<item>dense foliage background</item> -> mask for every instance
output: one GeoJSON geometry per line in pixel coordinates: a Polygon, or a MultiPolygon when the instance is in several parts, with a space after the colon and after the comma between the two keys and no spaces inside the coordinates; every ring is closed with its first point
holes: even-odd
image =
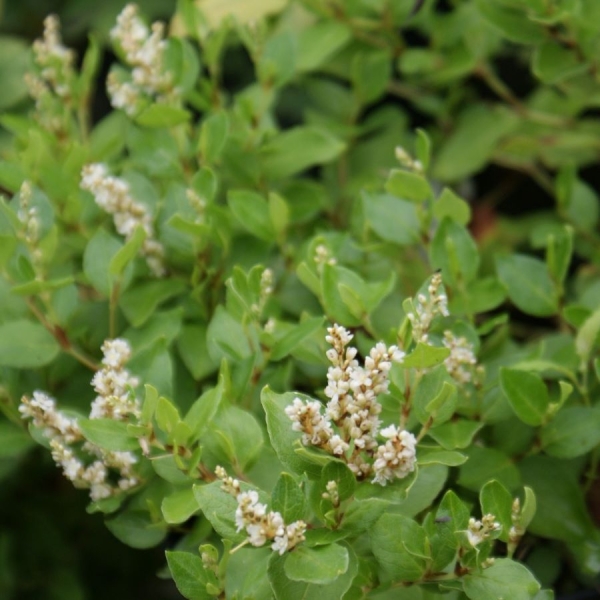
{"type": "MultiPolygon", "coordinates": [[[[336,1],[254,0],[250,2],[139,2],[141,15],[169,23],[172,37],[184,40],[168,60],[181,94],[166,113],[152,113],[153,97],[133,115],[111,110],[105,77],[123,53],[110,42],[109,31],[125,3],[72,1],[48,3],[4,2],[0,24],[0,186],[16,215],[20,185],[27,178],[40,190],[45,283],[73,276],[68,285],[26,288],[39,277],[23,249],[10,244],[6,210],[0,223],[0,326],[35,318],[41,307],[85,355],[99,360],[100,343],[110,335],[127,336],[135,350],[131,370],[174,401],[184,415],[200,394],[216,385],[222,358],[230,365],[230,394],[267,438],[259,392],[264,387],[313,395],[325,385],[324,315],[355,330],[363,354],[378,338],[391,341],[404,318],[403,299],[414,296],[434,270],[441,267],[454,316],[449,326],[472,341],[487,372],[485,395],[476,410],[463,398],[454,415],[479,425],[458,448],[470,457],[464,466],[444,465],[428,483],[435,493],[413,500],[407,516],[417,516],[453,487],[473,506],[484,483],[495,478],[517,496],[525,483],[537,492],[538,513],[517,555],[557,597],[595,588],[600,561],[598,459],[597,358],[600,240],[597,230],[600,141],[600,6],[596,0],[336,1]],[[121,296],[115,301],[106,282],[109,266],[90,257],[112,255],[123,243],[79,184],[82,165],[103,161],[156,210],[159,236],[166,248],[171,277],[153,281],[141,259],[121,267],[121,296]],[[68,106],[57,130],[47,133],[28,96],[23,73],[35,70],[29,45],[43,33],[42,19],[52,10],[60,15],[65,45],[76,49],[82,74],[77,105],[68,106]],[[549,388],[547,403],[533,416],[515,410],[509,384],[498,385],[499,367],[516,365],[549,388]],[[359,288],[366,306],[351,307],[358,299],[331,292],[312,260],[319,245],[370,288],[359,288]],[[398,167],[397,145],[422,161],[430,186],[406,201],[407,186],[389,173],[398,167]],[[259,294],[256,263],[274,270],[275,291],[257,319],[246,315],[259,294]],[[589,411],[556,426],[566,439],[550,434],[550,402],[589,411]],[[205,220],[199,223],[185,202],[184,184],[207,196],[205,220]],[[294,346],[273,356],[273,348],[301,322],[305,325],[294,346]],[[216,174],[217,192],[210,177],[194,177],[202,166],[216,174]],[[276,321],[276,338],[263,334],[268,318],[276,321]],[[250,207],[244,192],[262,195],[250,207]],[[576,389],[568,399],[558,380],[576,389]],[[448,238],[453,241],[456,261],[449,260],[448,238]]],[[[0,596],[10,598],[180,597],[165,575],[164,550],[176,547],[192,527],[189,550],[207,534],[197,522],[184,520],[141,543],[113,526],[120,540],[154,549],[131,550],[106,530],[101,514],[86,514],[86,492],[75,490],[54,465],[46,448],[34,445],[16,411],[21,396],[39,388],[50,390],[61,404],[88,414],[91,372],[60,348],[39,366],[13,360],[14,337],[0,339],[0,400],[5,416],[0,425],[0,596]]],[[[268,448],[253,458],[271,476],[248,464],[255,482],[271,490],[281,467],[268,448]]],[[[358,280],[335,271],[351,288],[358,280]]]]}

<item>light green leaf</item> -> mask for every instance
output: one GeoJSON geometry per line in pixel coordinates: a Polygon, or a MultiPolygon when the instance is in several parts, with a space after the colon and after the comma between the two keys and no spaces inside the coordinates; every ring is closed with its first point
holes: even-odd
{"type": "Polygon", "coordinates": [[[412,368],[425,369],[434,367],[442,363],[450,355],[450,350],[445,347],[435,347],[419,342],[414,350],[404,358],[402,365],[405,368],[412,368]]]}
{"type": "Polygon", "coordinates": [[[427,180],[423,175],[403,170],[395,169],[390,172],[390,175],[385,185],[385,188],[387,192],[398,198],[419,204],[430,198],[432,194],[431,189],[427,180]]]}
{"type": "Polygon", "coordinates": [[[306,509],[306,501],[304,493],[296,479],[291,475],[285,472],[280,475],[274,488],[272,494],[271,508],[281,514],[285,522],[288,523],[304,518],[306,509]]]}
{"type": "Polygon", "coordinates": [[[330,584],[347,571],[349,566],[349,554],[346,547],[336,544],[331,544],[315,547],[299,546],[294,552],[289,554],[284,564],[284,572],[290,580],[322,585],[330,584]]]}
{"type": "Polygon", "coordinates": [[[151,104],[140,113],[135,119],[138,124],[145,127],[154,128],[172,127],[187,122],[191,116],[190,112],[182,108],[160,104],[151,104]]]}
{"type": "Polygon", "coordinates": [[[449,450],[436,446],[429,446],[419,445],[417,451],[417,464],[421,465],[440,464],[450,466],[458,466],[464,464],[467,460],[467,456],[456,451],[449,450]]]}
{"type": "Polygon", "coordinates": [[[464,592],[472,600],[497,600],[501,599],[512,600],[532,600],[541,587],[530,571],[523,565],[506,558],[497,558],[492,566],[481,571],[464,577],[464,592]]]}
{"type": "Polygon", "coordinates": [[[164,498],[161,505],[162,514],[166,522],[170,524],[178,524],[183,523],[188,520],[191,516],[199,510],[199,509],[192,486],[190,486],[172,493],[164,498]]]}
{"type": "Polygon", "coordinates": [[[315,317],[313,318],[308,318],[288,331],[282,338],[278,339],[271,349],[271,360],[276,361],[280,360],[293,352],[295,348],[312,335],[321,329],[324,321],[324,317],[315,317]]]}
{"type": "Polygon", "coordinates": [[[540,441],[545,452],[552,456],[568,459],[576,457],[587,453],[600,443],[600,409],[595,407],[574,406],[561,409],[551,422],[542,428],[540,435],[540,441]]]}
{"type": "Polygon", "coordinates": [[[42,367],[52,362],[59,352],[60,346],[54,337],[40,324],[21,319],[0,324],[0,366],[24,369],[30,369],[42,367]]]}
{"type": "Polygon", "coordinates": [[[90,442],[110,451],[123,451],[139,449],[139,445],[138,440],[129,433],[127,423],[107,418],[101,419],[79,419],[78,423],[85,438],[90,442]]]}
{"type": "Polygon", "coordinates": [[[111,259],[109,265],[109,273],[113,276],[120,276],[128,264],[135,258],[142,246],[147,234],[143,226],[138,225],[135,230],[134,234],[130,238],[111,259]]]}
{"type": "Polygon", "coordinates": [[[536,373],[514,369],[502,368],[500,372],[500,380],[501,388],[516,415],[525,423],[532,426],[540,426],[546,419],[550,399],[545,385],[540,377],[536,373]]]}
{"type": "Polygon", "coordinates": [[[509,297],[518,308],[527,314],[541,317],[554,315],[558,310],[558,299],[556,290],[551,278],[546,264],[538,259],[523,255],[516,254],[496,258],[496,267],[499,279],[507,289],[509,297]]]}
{"type": "Polygon", "coordinates": [[[363,191],[361,195],[365,218],[370,227],[381,239],[401,246],[413,244],[419,240],[420,224],[416,207],[413,203],[397,198],[390,194],[379,194],[363,191]]]}
{"type": "Polygon", "coordinates": [[[134,548],[140,549],[149,548],[156,546],[165,538],[167,532],[165,527],[157,527],[150,521],[148,513],[136,510],[126,510],[116,516],[105,521],[106,527],[122,542],[134,548]]]}
{"type": "Polygon", "coordinates": [[[345,144],[323,128],[312,126],[305,126],[290,129],[278,135],[266,144],[262,150],[263,167],[266,175],[269,179],[284,179],[315,165],[331,162],[345,150],[345,144]]]}
{"type": "Polygon", "coordinates": [[[207,591],[207,584],[211,584],[219,589],[219,583],[214,572],[204,567],[202,559],[198,556],[188,552],[174,551],[166,551],[166,556],[168,565],[178,590],[187,600],[209,600],[215,596],[207,591]]]}
{"type": "Polygon", "coordinates": [[[585,62],[581,61],[577,55],[573,50],[554,40],[549,40],[537,46],[533,56],[532,68],[533,72],[543,83],[554,84],[573,76],[586,71],[588,66],[585,62]]]}
{"type": "Polygon", "coordinates": [[[229,131],[229,118],[225,112],[215,112],[202,122],[198,149],[202,158],[204,163],[211,164],[218,159],[227,139],[229,131]]]}
{"type": "Polygon", "coordinates": [[[446,217],[451,219],[460,225],[464,226],[468,224],[471,218],[471,210],[469,204],[450,189],[446,187],[433,205],[433,213],[436,218],[441,221],[446,217]]]}
{"type": "Polygon", "coordinates": [[[345,24],[338,21],[328,20],[322,20],[310,25],[301,31],[298,40],[297,60],[296,67],[299,72],[313,71],[328,61],[331,56],[333,55],[349,42],[352,36],[350,28],[345,24]]]}
{"type": "Polygon", "coordinates": [[[507,542],[512,524],[512,520],[511,516],[512,512],[513,497],[503,485],[496,480],[492,480],[485,484],[481,490],[480,495],[480,501],[482,514],[492,514],[501,525],[502,529],[499,536],[502,541],[507,542]]]}

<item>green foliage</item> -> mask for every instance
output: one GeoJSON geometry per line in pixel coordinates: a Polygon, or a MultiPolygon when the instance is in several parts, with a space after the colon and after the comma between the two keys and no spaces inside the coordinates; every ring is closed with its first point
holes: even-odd
{"type": "MultiPolygon", "coordinates": [[[[31,46],[17,36],[0,34],[0,279],[0,505],[11,520],[9,533],[0,534],[0,597],[87,598],[79,573],[56,563],[76,564],[62,536],[49,537],[52,553],[43,554],[44,530],[24,553],[19,547],[19,487],[43,482],[66,475],[117,540],[136,549],[158,548],[166,588],[187,598],[326,599],[538,599],[593,584],[600,566],[600,536],[594,504],[600,448],[600,301],[597,185],[600,13],[594,0],[464,0],[441,11],[435,2],[179,1],[167,31],[157,24],[152,38],[141,13],[165,10],[160,2],[127,9],[109,37],[118,2],[89,11],[94,31],[80,61],[66,49],[83,17],[79,1],[65,3],[65,45],[56,22],[48,21],[45,41],[31,46]],[[114,110],[95,121],[98,92],[106,88],[114,110]],[[98,76],[109,43],[116,57],[105,83],[98,76]],[[535,211],[523,182],[540,186],[535,211]],[[20,559],[39,550],[43,569],[20,559]],[[145,43],[126,31],[133,21],[145,43]]],[[[4,6],[8,26],[17,22],[17,8],[4,6]]]]}

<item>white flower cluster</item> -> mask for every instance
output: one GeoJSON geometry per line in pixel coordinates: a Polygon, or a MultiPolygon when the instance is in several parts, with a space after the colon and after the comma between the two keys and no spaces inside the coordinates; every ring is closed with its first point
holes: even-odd
{"type": "Polygon", "coordinates": [[[114,339],[104,341],[102,348],[104,356],[102,362],[103,368],[96,373],[92,380],[92,385],[98,395],[93,402],[91,408],[90,418],[110,418],[116,420],[126,420],[129,414],[139,419],[140,413],[140,405],[132,390],[139,385],[139,380],[131,375],[128,370],[124,368],[125,363],[129,360],[131,353],[130,347],[126,340],[120,339],[114,339]]]}
{"type": "Polygon", "coordinates": [[[251,309],[256,316],[260,316],[269,298],[272,294],[274,290],[274,280],[273,271],[266,267],[261,274],[258,302],[252,305],[251,309]]]}
{"type": "Polygon", "coordinates": [[[34,265],[39,263],[42,258],[42,254],[38,244],[40,236],[40,229],[41,225],[37,208],[31,205],[32,193],[32,189],[31,185],[28,181],[24,181],[21,186],[19,193],[19,207],[17,215],[19,220],[23,225],[23,229],[22,236],[30,251],[32,260],[34,265]]]}
{"type": "Polygon", "coordinates": [[[472,378],[472,371],[477,362],[472,346],[465,337],[456,337],[451,331],[445,331],[443,343],[445,347],[450,349],[450,355],[443,361],[447,371],[453,379],[462,384],[470,382],[472,378]]]}
{"type": "Polygon", "coordinates": [[[387,439],[386,444],[378,446],[373,467],[375,475],[373,481],[385,486],[388,481],[393,481],[394,478],[401,479],[405,477],[414,470],[416,458],[416,438],[410,432],[403,430],[399,430],[393,425],[391,425],[381,431],[380,435],[387,439]]]}
{"type": "Polygon", "coordinates": [[[337,259],[333,256],[331,254],[330,250],[323,244],[318,244],[315,249],[315,253],[313,259],[316,264],[317,270],[321,274],[325,264],[333,265],[337,265],[337,259]]]}
{"type": "Polygon", "coordinates": [[[82,171],[81,188],[92,193],[97,204],[108,213],[113,215],[116,230],[127,239],[131,237],[138,226],[142,226],[146,234],[141,251],[145,257],[149,268],[156,277],[160,277],[165,274],[164,259],[164,249],[161,243],[155,239],[152,218],[147,209],[144,205],[134,200],[131,196],[129,185],[122,179],[109,175],[106,165],[99,163],[92,163],[83,167],[82,171]]]}
{"type": "Polygon", "coordinates": [[[43,38],[35,40],[33,44],[33,55],[34,61],[39,70],[36,74],[30,73],[26,74],[25,81],[31,96],[36,102],[37,117],[41,123],[51,131],[58,131],[62,129],[63,125],[61,114],[66,104],[70,103],[75,74],[74,69],[75,53],[63,45],[60,33],[60,23],[57,15],[49,15],[44,21],[44,29],[43,38]]]}
{"type": "Polygon", "coordinates": [[[423,167],[422,163],[418,160],[414,159],[403,147],[397,146],[395,149],[395,154],[396,158],[402,166],[410,170],[414,171],[418,173],[423,173],[423,167]]]}
{"type": "Polygon", "coordinates": [[[428,343],[428,332],[433,320],[437,315],[448,316],[447,299],[445,294],[440,293],[440,289],[442,285],[442,278],[440,273],[435,273],[432,277],[428,289],[428,295],[418,294],[415,305],[415,312],[408,313],[407,316],[412,326],[413,338],[416,342],[428,343]]]}
{"type": "Polygon", "coordinates": [[[132,68],[131,75],[131,80],[123,80],[112,70],[107,79],[107,87],[113,107],[122,109],[129,114],[135,114],[138,101],[142,95],[147,95],[160,101],[165,99],[171,83],[171,78],[169,74],[164,72],[164,54],[166,46],[166,42],[164,38],[165,28],[163,23],[154,22],[150,30],[139,16],[136,4],[127,4],[119,15],[115,26],[110,33],[111,37],[123,51],[126,63],[132,68]]]}
{"type": "Polygon", "coordinates": [[[189,187],[186,191],[186,195],[191,207],[195,210],[196,214],[195,222],[199,224],[204,223],[205,220],[206,202],[196,191],[189,187]]]}
{"type": "Polygon", "coordinates": [[[519,498],[515,498],[512,505],[511,516],[512,525],[509,531],[509,547],[516,547],[521,539],[525,532],[525,529],[522,524],[521,519],[521,507],[519,498]]]}
{"type": "MultiPolygon", "coordinates": [[[[90,498],[95,501],[112,496],[122,490],[130,489],[140,482],[133,469],[138,459],[132,452],[108,451],[85,440],[76,418],[67,415],[57,409],[55,400],[42,391],[35,391],[32,398],[23,397],[19,409],[23,418],[31,419],[34,426],[41,429],[50,444],[53,459],[62,469],[65,476],[78,488],[90,489],[90,498]],[[77,444],[77,453],[73,448],[77,444]]],[[[99,395],[93,403],[90,415],[90,419],[103,418],[123,419],[130,414],[139,416],[139,405],[129,389],[138,383],[123,367],[130,354],[129,345],[123,340],[106,340],[102,347],[104,354],[103,369],[94,376],[92,384],[99,395]]]]}
{"type": "Polygon", "coordinates": [[[218,466],[215,471],[217,476],[223,481],[222,489],[236,498],[238,505],[235,515],[237,531],[245,530],[248,535],[248,542],[255,547],[263,546],[269,540],[274,541],[271,545],[272,550],[282,555],[285,551],[290,550],[305,539],[306,523],[300,519],[286,526],[280,512],[268,511],[266,505],[260,503],[258,493],[254,490],[242,492],[238,480],[228,476],[224,469],[218,466]]]}
{"type": "MultiPolygon", "coordinates": [[[[375,471],[374,481],[383,485],[392,477],[402,478],[415,469],[414,436],[407,432],[395,432],[383,446],[379,446],[376,438],[379,434],[381,406],[377,399],[378,395],[388,392],[388,376],[393,362],[402,362],[405,353],[395,346],[386,347],[382,342],[375,345],[365,359],[363,367],[356,361],[357,349],[348,345],[353,337],[346,329],[336,324],[328,329],[327,342],[333,347],[327,351],[327,357],[332,365],[328,370],[328,383],[324,394],[330,399],[325,408],[325,416],[321,414],[321,405],[318,401],[302,402],[298,397],[286,409],[286,413],[293,423],[292,428],[303,433],[302,444],[316,446],[345,459],[349,467],[357,477],[364,477],[375,471]],[[377,467],[368,460],[376,458],[380,460],[377,467]],[[332,421],[341,433],[334,433],[332,421]],[[351,456],[346,456],[347,450],[351,450],[351,456]],[[394,456],[389,456],[393,448],[394,456]]],[[[390,433],[392,429],[388,428],[384,432],[390,433]]]]}
{"type": "Polygon", "coordinates": [[[471,517],[469,520],[468,527],[466,532],[468,540],[471,546],[475,547],[490,537],[493,532],[498,532],[501,528],[500,523],[495,520],[497,518],[492,514],[485,514],[480,521],[471,517]]]}

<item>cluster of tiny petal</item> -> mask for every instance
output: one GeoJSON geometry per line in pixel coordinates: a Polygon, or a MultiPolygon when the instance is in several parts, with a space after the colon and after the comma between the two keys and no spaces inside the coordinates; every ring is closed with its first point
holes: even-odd
{"type": "Polygon", "coordinates": [[[186,196],[191,206],[197,214],[195,221],[197,223],[204,223],[205,218],[206,202],[194,189],[188,188],[186,191],[186,196]]]}
{"type": "Polygon", "coordinates": [[[450,349],[450,355],[445,359],[444,363],[447,371],[458,383],[467,383],[471,381],[472,377],[472,371],[477,362],[472,345],[463,337],[457,337],[449,331],[444,332],[444,338],[443,342],[444,346],[450,349]]]}
{"type": "Polygon", "coordinates": [[[19,408],[22,418],[30,418],[35,427],[43,430],[45,436],[49,439],[59,438],[68,443],[71,443],[82,439],[81,431],[75,419],[67,416],[58,410],[54,399],[42,391],[34,391],[31,399],[23,395],[19,408]]]}
{"type": "Polygon", "coordinates": [[[269,298],[272,294],[274,290],[274,279],[272,270],[266,267],[261,274],[259,292],[258,302],[252,305],[252,311],[257,315],[261,314],[269,298]]]}
{"type": "Polygon", "coordinates": [[[403,147],[397,146],[395,149],[395,154],[396,158],[402,166],[408,169],[419,173],[423,173],[423,167],[422,163],[418,160],[414,159],[403,147]]]}
{"type": "Polygon", "coordinates": [[[513,502],[511,514],[511,519],[512,523],[511,527],[509,531],[509,545],[516,546],[519,542],[525,532],[521,522],[521,508],[519,499],[515,498],[513,502]]]}
{"type": "MultiPolygon", "coordinates": [[[[32,398],[23,397],[19,408],[22,418],[31,419],[34,426],[41,429],[45,437],[49,439],[53,459],[62,469],[64,474],[76,487],[89,489],[91,499],[97,501],[138,485],[139,479],[133,470],[138,458],[132,452],[109,451],[85,440],[76,418],[69,417],[57,409],[55,400],[43,392],[35,391],[32,398]],[[79,449],[77,454],[72,447],[76,444],[79,449]],[[87,462],[81,459],[87,455],[87,462]]],[[[103,418],[121,419],[130,414],[139,417],[139,404],[129,391],[139,383],[123,368],[131,353],[129,345],[124,339],[106,340],[102,347],[104,357],[102,361],[103,367],[93,378],[92,384],[99,395],[92,405],[90,419],[103,418]]]]}
{"type": "Polygon", "coordinates": [[[468,527],[466,532],[468,540],[471,546],[475,547],[484,541],[489,538],[490,534],[501,529],[501,525],[495,519],[497,518],[492,514],[485,514],[480,521],[473,518],[469,519],[468,527]]]}
{"type": "Polygon", "coordinates": [[[267,506],[259,502],[258,493],[254,490],[243,492],[240,489],[239,481],[228,476],[222,467],[216,467],[216,474],[223,482],[222,489],[236,498],[238,504],[235,515],[237,531],[245,530],[248,535],[248,542],[257,547],[263,546],[267,541],[272,541],[271,549],[281,555],[287,550],[290,550],[305,539],[306,525],[304,521],[299,520],[287,525],[279,512],[267,511],[267,506]]]}
{"type": "Polygon", "coordinates": [[[428,287],[428,295],[418,294],[415,305],[415,312],[408,313],[407,317],[412,324],[413,338],[416,342],[428,343],[428,332],[433,320],[437,315],[448,316],[447,299],[445,294],[440,293],[440,289],[442,284],[441,274],[437,273],[432,276],[431,282],[428,287]]]}
{"type": "Polygon", "coordinates": [[[339,506],[340,501],[337,481],[331,479],[326,485],[326,492],[322,493],[322,498],[330,500],[335,507],[339,506]]]}
{"type": "Polygon", "coordinates": [[[318,273],[322,273],[325,264],[332,265],[337,265],[337,260],[331,253],[327,247],[323,244],[318,244],[315,249],[315,253],[313,259],[316,264],[318,273]]]}
{"type": "Polygon", "coordinates": [[[335,455],[342,455],[348,448],[348,444],[342,440],[340,436],[334,433],[329,419],[321,414],[321,404],[317,401],[310,401],[305,403],[299,398],[295,398],[292,404],[285,408],[286,415],[293,421],[292,430],[302,432],[302,441],[304,445],[312,445],[323,448],[335,455]]]}
{"type": "Polygon", "coordinates": [[[119,15],[115,26],[110,33],[111,37],[123,51],[126,63],[132,68],[131,75],[131,81],[120,81],[114,72],[110,74],[107,83],[112,105],[116,108],[120,108],[131,114],[135,113],[137,101],[141,93],[162,99],[170,84],[170,75],[164,72],[164,55],[166,44],[164,37],[164,24],[156,22],[149,29],[139,16],[137,5],[128,3],[119,15]]]}
{"type": "Polygon", "coordinates": [[[377,448],[373,469],[375,476],[372,483],[378,483],[385,486],[388,481],[393,481],[394,478],[402,479],[415,470],[416,460],[416,439],[412,433],[404,430],[399,430],[393,424],[379,432],[382,436],[388,440],[377,448]]]}
{"type": "Polygon", "coordinates": [[[42,253],[38,245],[41,224],[39,219],[38,210],[35,206],[31,206],[32,192],[31,184],[27,181],[23,181],[19,193],[19,207],[17,215],[23,226],[22,236],[30,251],[33,262],[35,264],[39,263],[42,257],[42,253]]]}
{"type": "Polygon", "coordinates": [[[73,66],[75,58],[74,52],[63,45],[60,32],[60,23],[57,15],[49,15],[44,21],[44,29],[43,38],[34,41],[33,48],[34,60],[41,69],[41,76],[44,82],[51,86],[55,94],[63,99],[67,99],[71,92],[69,84],[74,76],[73,66]]]}
{"type": "Polygon", "coordinates": [[[35,73],[27,73],[24,79],[30,95],[36,101],[36,118],[47,129],[54,132],[59,132],[63,130],[65,125],[65,109],[70,106],[73,85],[75,74],[73,66],[75,58],[74,52],[63,45],[60,34],[60,24],[58,19],[54,14],[45,18],[43,38],[35,41],[33,45],[33,52],[34,62],[37,68],[35,73]]]}
{"type": "MultiPolygon", "coordinates": [[[[395,346],[386,347],[382,342],[376,344],[365,359],[363,367],[356,361],[357,349],[348,345],[354,336],[348,331],[337,324],[328,329],[326,340],[332,347],[326,353],[331,365],[328,370],[325,394],[329,399],[323,417],[320,403],[316,401],[303,402],[297,397],[285,412],[293,422],[292,429],[302,432],[302,444],[320,447],[335,455],[344,456],[349,467],[358,477],[367,476],[372,470],[372,465],[362,453],[372,458],[378,449],[377,437],[381,423],[379,415],[382,409],[377,397],[387,392],[389,384],[388,377],[393,362],[402,362],[405,354],[395,346]],[[344,455],[352,445],[353,451],[349,458],[344,455]],[[334,432],[332,421],[339,430],[341,435],[334,432]]],[[[397,465],[391,472],[394,477],[404,477],[408,472],[397,465]]],[[[377,481],[381,484],[383,476],[377,476],[377,481]]]]}
{"type": "Polygon", "coordinates": [[[136,201],[131,197],[129,185],[124,180],[110,175],[106,166],[100,163],[93,163],[83,167],[81,183],[81,188],[92,193],[97,204],[108,213],[113,215],[115,229],[128,240],[134,233],[138,226],[142,226],[146,234],[141,250],[146,259],[148,266],[155,276],[160,277],[165,274],[164,261],[164,248],[154,237],[154,231],[151,216],[144,205],[136,201]]]}
{"type": "Polygon", "coordinates": [[[131,391],[139,384],[139,380],[131,375],[125,366],[131,354],[131,348],[125,339],[114,339],[104,341],[102,348],[104,356],[102,362],[103,366],[101,370],[97,371],[92,380],[92,385],[98,395],[92,403],[90,418],[109,418],[117,420],[123,420],[132,415],[137,418],[140,414],[139,402],[131,391]]]}

